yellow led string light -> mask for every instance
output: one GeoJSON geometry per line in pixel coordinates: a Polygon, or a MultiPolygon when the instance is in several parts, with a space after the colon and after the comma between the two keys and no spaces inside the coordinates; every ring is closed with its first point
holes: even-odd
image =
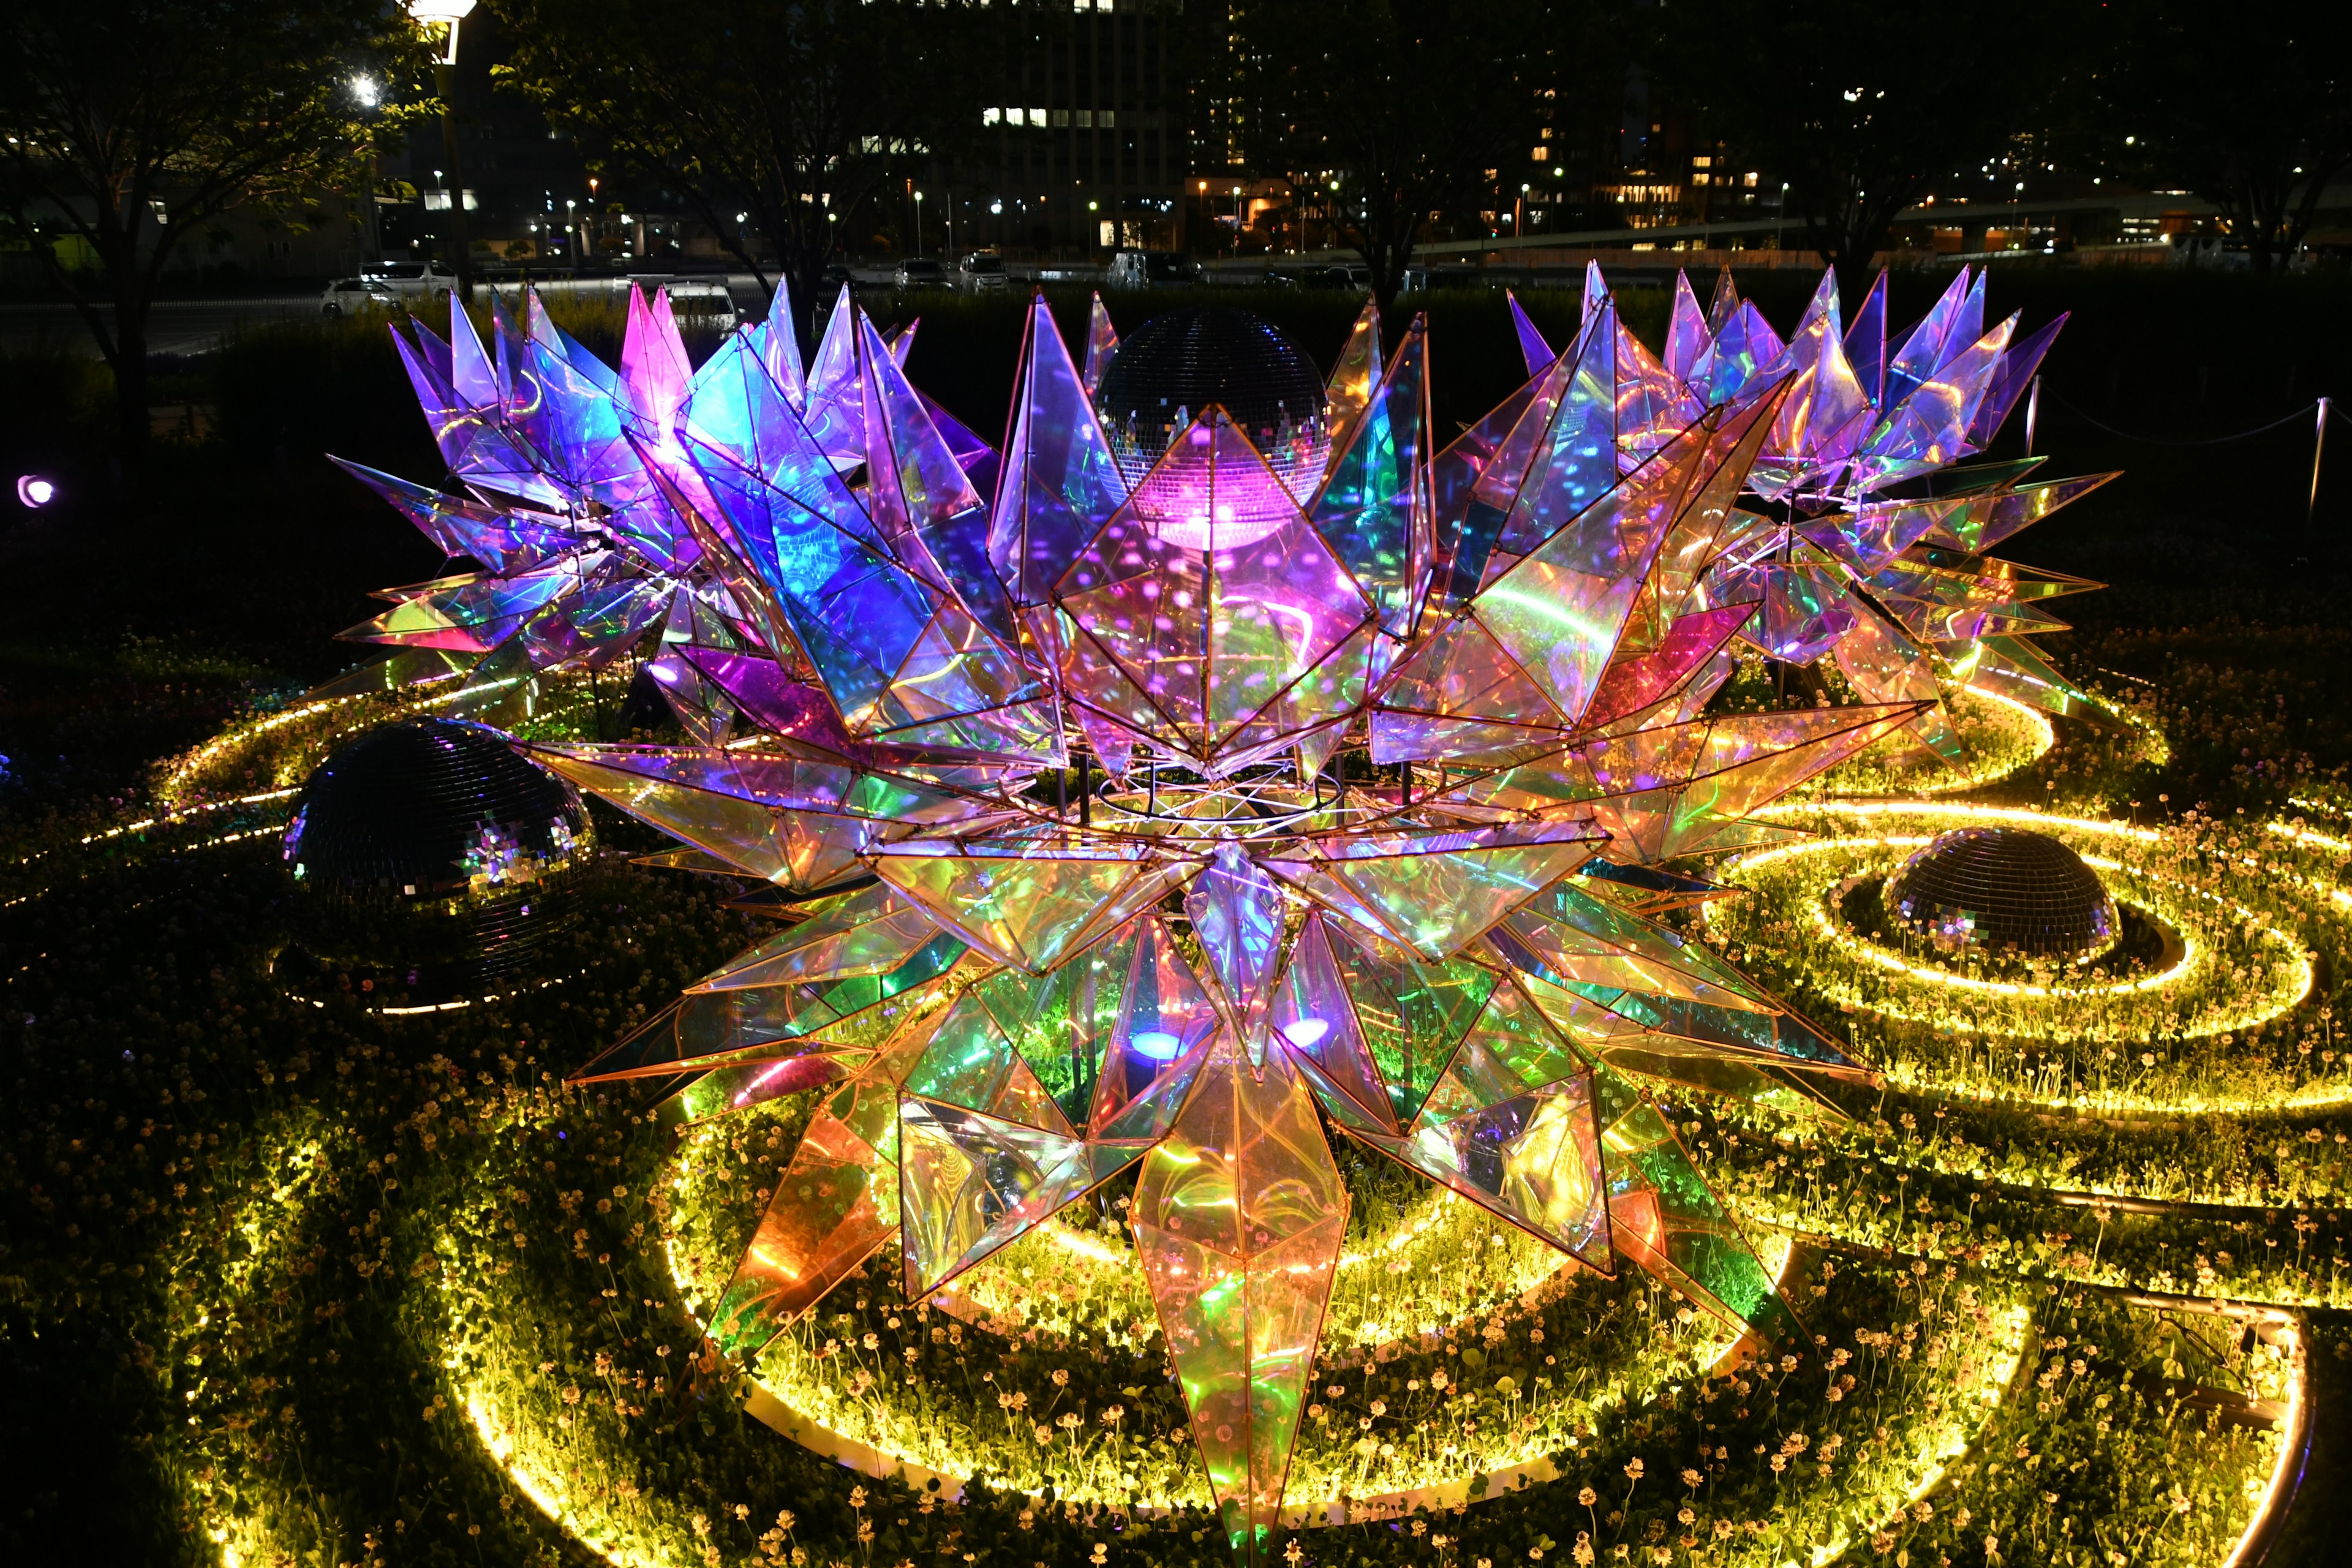
{"type": "Polygon", "coordinates": [[[2294,1319],[2275,1313],[2269,1323],[2269,1340],[2282,1348],[2277,1352],[2289,1363],[2286,1409],[2280,1425],[2281,1436],[2272,1470],[2247,1526],[2223,1564],[2223,1568],[2245,1568],[2254,1552],[2268,1545],[2272,1516],[2294,1496],[2289,1471],[2300,1472],[2309,1415],[2307,1352],[2294,1319]]]}
{"type": "MultiPolygon", "coordinates": [[[[2199,1039],[2264,1025],[2307,1001],[2317,980],[2315,959],[2299,940],[2257,910],[2189,881],[2090,853],[2086,862],[2129,880],[2118,891],[2179,929],[2184,950],[2181,959],[2159,974],[2097,985],[1997,981],[1916,963],[1841,927],[1828,906],[1834,886],[1778,895],[1809,938],[1839,958],[1900,986],[1918,984],[1958,1001],[1968,996],[2051,1012],[2047,1025],[1902,1003],[1900,990],[1874,995],[1832,981],[1822,989],[1843,1008],[1962,1037],[2075,1042],[2127,1038],[2147,1026],[2120,1013],[2100,1024],[2060,1010],[2090,1002],[2112,1008],[2137,998],[2167,996],[2204,981],[2223,953],[2216,931],[2256,945],[2255,962],[2268,980],[2261,994],[2225,1009],[2219,999],[2176,1021],[2183,1038],[2199,1039]]],[[[1758,815],[1788,820],[1854,818],[1895,829],[1916,824],[1926,832],[1832,837],[1752,851],[1725,863],[1726,879],[1837,855],[1912,847],[1948,827],[1978,823],[2011,824],[2129,845],[2154,846],[2168,838],[2158,829],[2027,809],[1911,800],[1774,805],[1758,815]]],[[[2100,1089],[2057,1097],[2056,1104],[2158,1112],[2311,1108],[2352,1102],[2352,1086],[2313,1084],[2294,1091],[2242,1100],[2196,1094],[2158,1097],[2100,1089]]],[[[1976,1098],[2000,1098],[1990,1086],[1958,1085],[1912,1064],[1889,1067],[1890,1082],[1976,1098]]],[[[2352,896],[2284,868],[2266,867],[2246,856],[2228,858],[2320,893],[2338,907],[2352,908],[2352,896]]],[[[1746,914],[1734,907],[1709,905],[1701,919],[1737,932],[1746,914]]]]}

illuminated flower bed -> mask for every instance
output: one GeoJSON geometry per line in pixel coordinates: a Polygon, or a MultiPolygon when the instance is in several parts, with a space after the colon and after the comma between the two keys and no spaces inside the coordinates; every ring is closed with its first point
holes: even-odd
{"type": "MultiPolygon", "coordinates": [[[[185,1430],[165,1451],[196,1529],[239,1565],[440,1531],[522,1557],[568,1540],[631,1568],[804,1560],[845,1563],[920,1556],[965,1541],[1020,1539],[1042,1561],[1215,1562],[1225,1549],[1170,1434],[1179,1415],[1152,1321],[1115,1263],[1124,1239],[1098,1219],[1040,1228],[968,1279],[966,1302],[1024,1303],[1017,1334],[906,1301],[890,1272],[869,1269],[834,1309],[759,1368],[781,1420],[829,1398],[835,1437],[881,1437],[950,1468],[979,1450],[961,1500],[887,1479],[900,1454],[865,1456],[883,1476],[837,1468],[742,1415],[743,1384],[698,1352],[695,1301],[741,1244],[814,1097],[799,1095],[677,1136],[618,1099],[562,1088],[516,1054],[565,1014],[545,1003],[434,1026],[440,1057],[412,1068],[418,1026],[357,1046],[299,1011],[269,1020],[271,1078],[301,1071],[299,1098],[216,1148],[170,1131],[187,1229],[144,1266],[173,1279],[170,1311],[143,1328],[185,1430]],[[398,1441],[459,1481],[446,1508],[331,1513],[308,1481],[350,1444],[338,1428],[398,1441]],[[1022,1495],[1046,1483],[1097,1494],[1074,1509],[1022,1495]],[[1150,1511],[1157,1478],[1183,1507],[1150,1511]]],[[[2256,1515],[2293,1429],[2293,1338],[2273,1329],[2244,1343],[2223,1322],[2109,1304],[2072,1281],[2263,1294],[2264,1246],[2224,1223],[2035,1214],[1984,1181],[2003,1163],[1982,1142],[1770,1121],[1732,1150],[1711,1115],[1685,1131],[1706,1170],[1756,1220],[1898,1252],[1893,1263],[1812,1250],[1788,1279],[1818,1344],[1795,1370],[1730,1363],[1699,1378],[1724,1338],[1656,1285],[1580,1277],[1529,1310],[1469,1312],[1451,1342],[1366,1357],[1341,1321],[1376,1323],[1391,1285],[1437,1314],[1503,1303],[1543,1253],[1507,1241],[1468,1205],[1411,1194],[1360,1170],[1348,1257],[1411,1260],[1402,1274],[1342,1266],[1328,1359],[1300,1454],[1299,1508],[1345,1491],[1357,1524],[1301,1536],[1306,1561],[1573,1557],[1580,1531],[1601,1548],[1692,1550],[1730,1564],[1810,1561],[1821,1551],[1979,1554],[1989,1533],[2011,1562],[2112,1540],[2136,1563],[2215,1562],[2256,1515]],[[1433,1474],[1442,1481],[1383,1521],[1377,1487],[1433,1474]],[[1906,1211],[1937,1164],[1959,1173],[1927,1217],[1906,1211]],[[1477,1494],[1469,1472],[1540,1447],[1534,1462],[1477,1494]],[[1458,1467],[1416,1461],[1443,1426],[1458,1467]],[[1796,1151],[1803,1182],[1771,1159],[1796,1151]],[[1701,1432],[1725,1457],[1697,1459],[1701,1432]]],[[[624,947],[597,962],[569,1005],[602,1008],[643,993],[642,963],[624,947]]],[[[684,916],[641,872],[625,872],[612,897],[634,910],[626,945],[684,916]]],[[[2282,842],[2324,863],[2328,847],[2282,842]]]]}
{"type": "Polygon", "coordinates": [[[1892,1079],[1910,1087],[2115,1110],[2200,1110],[2334,1103],[2351,1088],[2332,1055],[2315,1061],[2287,1021],[2312,993],[2314,964],[2304,937],[2280,924],[2282,901],[2310,920],[2328,921],[2332,900],[2273,880],[2257,909],[2203,867],[2189,837],[2130,826],[1996,808],[1895,802],[1780,811],[1775,820],[1809,826],[1818,837],[1736,858],[1724,875],[1754,896],[1711,906],[1707,935],[1822,1009],[1851,1016],[1892,1079]],[[1855,929],[1839,906],[1858,887],[1864,894],[1941,831],[1987,822],[2029,826],[2076,848],[2125,904],[2179,940],[2133,973],[2073,974],[2063,964],[2020,973],[1970,969],[1890,945],[1855,929]]]}

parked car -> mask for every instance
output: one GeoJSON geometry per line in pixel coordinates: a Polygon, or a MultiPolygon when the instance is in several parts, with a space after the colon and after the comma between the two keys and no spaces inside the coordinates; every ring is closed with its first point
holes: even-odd
{"type": "Polygon", "coordinates": [[[457,284],[456,277],[436,262],[384,262],[363,269],[363,280],[383,282],[403,300],[426,300],[437,293],[453,289],[457,284]]]}
{"type": "Polygon", "coordinates": [[[724,332],[737,324],[740,316],[731,294],[725,284],[717,282],[671,280],[665,285],[674,313],[683,325],[700,327],[724,332]]]}
{"type": "Polygon", "coordinates": [[[894,277],[895,286],[900,289],[941,288],[947,286],[949,279],[946,269],[937,258],[911,258],[900,261],[894,277]]]}
{"type": "Polygon", "coordinates": [[[1196,260],[1181,253],[1165,250],[1121,250],[1113,256],[1104,279],[1108,286],[1118,288],[1186,285],[1200,282],[1201,269],[1196,260]]]}
{"type": "Polygon", "coordinates": [[[321,315],[332,317],[368,308],[389,310],[398,305],[402,296],[383,280],[371,278],[347,278],[331,280],[321,294],[321,315]]]}
{"type": "Polygon", "coordinates": [[[979,251],[966,254],[958,264],[955,284],[962,292],[975,293],[1002,291],[1009,287],[1010,279],[1001,254],[992,251],[979,251]]]}

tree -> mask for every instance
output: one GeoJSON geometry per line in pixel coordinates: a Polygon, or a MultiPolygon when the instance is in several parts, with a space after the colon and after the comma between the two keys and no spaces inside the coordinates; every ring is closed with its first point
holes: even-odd
{"type": "Polygon", "coordinates": [[[544,106],[551,123],[572,131],[590,153],[657,179],[689,203],[732,255],[767,287],[770,272],[730,216],[743,212],[772,248],[804,335],[825,265],[845,247],[889,182],[930,164],[934,153],[978,132],[985,54],[973,0],[804,0],[802,4],[742,5],[728,0],[498,0],[497,8],[517,45],[503,79],[544,106]]]}
{"type": "Polygon", "coordinates": [[[354,72],[413,65],[421,46],[395,11],[348,0],[74,0],[73,4],[13,5],[0,29],[0,225],[26,247],[89,327],[114,376],[122,453],[135,462],[147,445],[147,330],[152,299],[181,242],[234,207],[291,207],[310,194],[364,176],[359,150],[370,134],[351,86],[354,72]],[[96,280],[69,268],[57,247],[68,236],[83,241],[99,264],[96,280]]]}
{"type": "Polygon", "coordinates": [[[1296,191],[1323,190],[1339,231],[1367,263],[1375,297],[1385,306],[1394,299],[1423,230],[1435,214],[1459,217],[1495,207],[1498,191],[1528,169],[1556,83],[1554,49],[1565,45],[1562,7],[1539,0],[1371,0],[1350,5],[1322,0],[1265,0],[1235,12],[1232,82],[1244,156],[1259,172],[1285,174],[1296,191]]]}
{"type": "Polygon", "coordinates": [[[2084,0],[1983,0],[1965,12],[1926,12],[1877,0],[1811,0],[1804,5],[1757,5],[1750,0],[1685,0],[1650,12],[1643,53],[1661,87],[1697,114],[1708,136],[1723,138],[1741,162],[1788,184],[1786,208],[1802,219],[1808,241],[1850,286],[1868,271],[1897,217],[1944,180],[2001,155],[2014,135],[2040,129],[2055,110],[2056,90],[2087,43],[2084,0]]]}
{"type": "Polygon", "coordinates": [[[2252,270],[2264,274],[2294,256],[2311,226],[2328,180],[2352,164],[2352,23],[2339,7],[2251,0],[2222,11],[2167,0],[2134,7],[2086,102],[2091,153],[2108,169],[2142,185],[2186,185],[2223,209],[2231,237],[2246,243],[2252,270]]]}

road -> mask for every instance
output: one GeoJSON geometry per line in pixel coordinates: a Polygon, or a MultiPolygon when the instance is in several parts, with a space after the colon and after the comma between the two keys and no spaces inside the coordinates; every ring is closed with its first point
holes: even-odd
{"type": "MultiPolygon", "coordinates": [[[[316,319],[320,297],[312,294],[299,297],[158,301],[150,315],[150,352],[158,354],[195,354],[207,351],[237,328],[287,320],[316,319]]],[[[0,352],[12,355],[48,349],[99,355],[97,343],[78,312],[66,304],[0,303],[0,352]]]]}

